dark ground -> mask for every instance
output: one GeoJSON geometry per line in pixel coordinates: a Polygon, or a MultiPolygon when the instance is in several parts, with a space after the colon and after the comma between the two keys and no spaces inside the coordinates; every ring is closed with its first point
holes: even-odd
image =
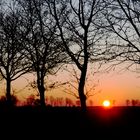
{"type": "Polygon", "coordinates": [[[3,108],[5,109],[0,109],[0,136],[3,137],[4,135],[4,140],[10,137],[12,139],[21,139],[25,140],[32,139],[47,140],[58,139],[66,139],[64,140],[71,139],[73,140],[78,139],[84,139],[88,140],[90,139],[101,140],[99,139],[107,140],[112,139],[110,140],[119,139],[117,140],[125,139],[123,140],[130,139],[140,139],[140,107],[113,107],[109,109],[106,109],[102,107],[89,107],[86,113],[81,112],[80,108],[72,107],[71,108],[61,107],[58,108],[48,107],[44,109],[29,107],[20,107],[18,108],[9,109],[3,108]]]}

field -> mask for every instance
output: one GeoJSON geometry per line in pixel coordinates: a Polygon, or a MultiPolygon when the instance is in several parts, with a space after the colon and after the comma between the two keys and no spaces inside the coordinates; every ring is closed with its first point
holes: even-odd
{"type": "Polygon", "coordinates": [[[88,107],[87,112],[85,113],[81,112],[80,108],[74,107],[47,107],[43,109],[35,107],[36,108],[30,107],[16,107],[18,108],[6,109],[0,109],[0,119],[1,137],[4,133],[5,140],[7,136],[8,137],[22,139],[20,138],[32,139],[39,138],[39,140],[50,139],[78,139],[85,138],[86,140],[93,139],[126,139],[130,139],[140,138],[140,133],[139,129],[140,125],[140,107],[113,107],[108,109],[101,107],[88,107]]]}

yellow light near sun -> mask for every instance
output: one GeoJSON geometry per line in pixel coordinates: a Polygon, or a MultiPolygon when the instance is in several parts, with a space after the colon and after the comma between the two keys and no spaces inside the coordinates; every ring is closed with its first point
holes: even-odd
{"type": "Polygon", "coordinates": [[[105,107],[109,107],[110,105],[110,101],[108,100],[104,100],[103,103],[104,108],[105,107]]]}

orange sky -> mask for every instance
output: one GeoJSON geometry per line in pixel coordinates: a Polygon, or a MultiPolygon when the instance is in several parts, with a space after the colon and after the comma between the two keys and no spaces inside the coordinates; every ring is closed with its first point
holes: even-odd
{"type": "Polygon", "coordinates": [[[100,81],[100,87],[102,91],[98,94],[91,98],[94,98],[95,104],[101,104],[104,99],[115,100],[116,100],[116,105],[124,105],[126,99],[140,99],[140,87],[139,82],[140,84],[140,78],[136,78],[136,74],[129,72],[125,72],[127,73],[119,74],[112,74],[112,73],[104,75],[100,81]]]}
{"type": "MultiPolygon", "coordinates": [[[[93,76],[90,76],[90,80],[88,84],[91,85],[95,83],[99,80],[99,82],[94,92],[97,94],[89,98],[90,99],[93,101],[93,105],[102,105],[102,101],[106,99],[111,100],[116,100],[116,105],[125,105],[125,100],[128,99],[140,99],[140,78],[136,78],[138,77],[138,74],[133,72],[127,72],[129,71],[119,74],[118,75],[118,71],[112,71],[108,73],[98,73],[93,76]]],[[[25,78],[21,78],[13,82],[13,89],[17,90],[15,91],[20,91],[26,84],[27,86],[27,80],[26,82],[25,78]]],[[[49,93],[46,93],[50,96],[59,97],[69,97],[73,99],[75,99],[76,98],[63,92],[62,90],[58,89],[57,90],[53,90],[49,93]]],[[[67,81],[71,79],[69,74],[68,73],[63,71],[64,72],[60,72],[57,77],[55,76],[54,75],[51,79],[52,82],[55,79],[62,81],[67,81]]],[[[17,92],[17,96],[21,98],[26,99],[26,97],[36,91],[28,90],[30,88],[26,88],[25,90],[21,92],[17,92]]],[[[4,91],[5,85],[1,83],[0,82],[1,88],[0,94],[2,94],[4,91]]],[[[31,75],[27,75],[23,77],[25,77],[31,80],[32,80],[35,78],[31,75]]]]}
{"type": "MultiPolygon", "coordinates": [[[[116,105],[124,105],[126,99],[140,99],[140,78],[136,78],[139,76],[137,73],[127,71],[121,74],[118,74],[117,71],[112,71],[109,73],[99,73],[96,75],[89,77],[91,78],[89,84],[91,85],[95,83],[99,80],[98,86],[96,88],[95,92],[97,92],[97,94],[89,98],[89,99],[93,100],[93,104],[96,105],[102,105],[102,101],[106,99],[111,100],[116,100],[116,105]]],[[[13,82],[13,88],[17,90],[15,91],[18,91],[24,87],[26,84],[27,86],[27,81],[23,78],[21,78],[13,82]]],[[[55,96],[55,97],[59,96],[65,97],[67,96],[71,98],[75,99],[74,97],[62,92],[62,90],[57,89],[48,94],[50,96],[55,96]]],[[[70,79],[71,78],[69,74],[65,72],[60,72],[57,78],[55,77],[52,78],[52,82],[54,79],[66,81],[70,79]]],[[[25,98],[32,93],[36,91],[28,90],[28,88],[21,92],[16,93],[18,94],[16,95],[21,98],[25,98]]],[[[1,95],[4,91],[5,85],[2,83],[0,83],[0,93],[1,95]]],[[[31,80],[35,77],[28,75],[24,77],[26,77],[31,80]]],[[[92,71],[91,68],[90,71],[92,71]]]]}
{"type": "MultiPolygon", "coordinates": [[[[125,68],[125,64],[121,64],[123,65],[117,66],[115,71],[104,72],[100,72],[96,74],[92,77],[91,75],[91,77],[96,84],[97,79],[98,80],[99,80],[98,86],[97,86],[95,91],[97,94],[89,98],[90,99],[92,99],[94,103],[94,105],[102,105],[103,100],[107,99],[112,100],[116,100],[116,105],[125,105],[126,98],[127,99],[140,99],[140,78],[138,78],[139,74],[135,72],[126,71],[124,72],[120,71],[124,68],[125,68]]],[[[100,71],[104,71],[104,68],[103,70],[100,71]]]]}

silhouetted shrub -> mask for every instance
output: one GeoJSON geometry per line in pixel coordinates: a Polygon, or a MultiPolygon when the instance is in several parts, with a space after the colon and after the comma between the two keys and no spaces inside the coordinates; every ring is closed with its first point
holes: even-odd
{"type": "MultiPolygon", "coordinates": [[[[3,107],[3,106],[7,106],[8,104],[6,97],[7,96],[1,96],[0,99],[0,106],[3,107]]],[[[15,95],[11,95],[11,106],[16,106],[16,105],[18,101],[17,97],[15,95]]]]}
{"type": "Polygon", "coordinates": [[[35,95],[31,94],[27,99],[25,104],[28,106],[39,106],[40,104],[40,100],[38,99],[36,99],[35,95]]]}

